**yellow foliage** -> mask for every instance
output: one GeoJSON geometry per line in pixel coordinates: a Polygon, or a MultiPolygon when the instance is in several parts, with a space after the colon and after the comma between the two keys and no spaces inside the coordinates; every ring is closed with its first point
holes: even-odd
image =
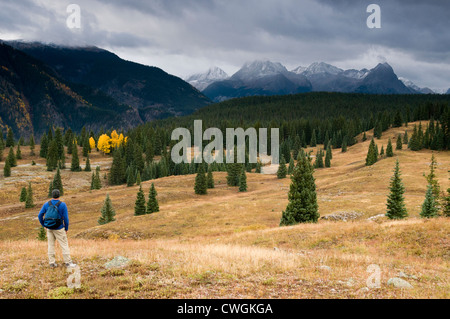
{"type": "Polygon", "coordinates": [[[92,137],[90,137],[89,141],[90,149],[94,149],[96,146],[95,139],[92,137]]]}
{"type": "Polygon", "coordinates": [[[104,134],[100,136],[97,144],[97,148],[101,151],[106,154],[109,154],[111,151],[111,138],[106,134],[104,134]]]}
{"type": "Polygon", "coordinates": [[[124,138],[123,134],[118,135],[118,134],[115,129],[111,134],[111,146],[112,148],[116,148],[120,147],[123,143],[124,142],[124,138]]]}

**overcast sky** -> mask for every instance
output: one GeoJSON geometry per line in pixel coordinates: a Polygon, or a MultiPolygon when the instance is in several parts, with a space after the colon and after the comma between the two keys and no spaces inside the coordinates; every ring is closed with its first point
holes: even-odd
{"type": "Polygon", "coordinates": [[[413,0],[239,0],[70,0],[2,0],[0,4],[0,39],[8,40],[17,39],[69,45],[93,45],[107,49],[128,60],[159,67],[167,72],[184,78],[188,75],[206,71],[209,67],[218,66],[231,75],[239,69],[245,62],[264,59],[282,63],[289,69],[322,61],[344,68],[373,68],[380,62],[386,61],[392,65],[398,76],[406,78],[420,86],[446,91],[450,86],[450,1],[444,0],[417,1],[413,0]],[[369,29],[365,23],[370,14],[365,11],[370,3],[378,4],[381,9],[381,29],[369,29]],[[66,21],[70,14],[66,10],[70,3],[78,4],[81,10],[81,29],[71,29],[67,27],[66,21]]]}

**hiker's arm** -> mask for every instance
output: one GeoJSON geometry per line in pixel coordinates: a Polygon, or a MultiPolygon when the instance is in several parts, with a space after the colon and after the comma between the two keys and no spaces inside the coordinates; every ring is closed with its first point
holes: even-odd
{"type": "Polygon", "coordinates": [[[44,222],[43,217],[46,212],[46,204],[44,204],[41,209],[38,215],[38,218],[41,225],[44,226],[44,222]]]}
{"type": "Polygon", "coordinates": [[[63,209],[63,217],[65,229],[66,233],[67,232],[69,228],[69,223],[68,212],[67,205],[64,203],[61,208],[63,209]]]}

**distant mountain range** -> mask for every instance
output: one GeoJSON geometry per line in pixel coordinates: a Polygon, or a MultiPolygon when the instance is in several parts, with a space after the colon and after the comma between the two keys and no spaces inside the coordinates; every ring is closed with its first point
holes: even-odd
{"type": "Polygon", "coordinates": [[[127,129],[150,120],[189,114],[202,107],[211,103],[209,99],[182,79],[171,75],[158,68],[146,66],[121,59],[113,53],[94,47],[65,47],[35,43],[13,42],[1,42],[0,47],[0,91],[2,99],[0,103],[0,127],[4,131],[8,125],[25,136],[32,132],[41,133],[50,126],[69,127],[78,131],[83,125],[94,130],[102,126],[127,129]]]}
{"type": "Polygon", "coordinates": [[[381,63],[371,70],[366,69],[358,70],[354,69],[344,70],[323,62],[316,62],[307,67],[299,66],[289,72],[282,64],[269,61],[256,61],[251,63],[247,63],[231,77],[227,77],[224,71],[216,67],[203,74],[199,74],[185,79],[191,84],[196,87],[212,100],[218,102],[232,98],[259,95],[276,95],[291,94],[315,91],[380,94],[435,94],[430,88],[420,88],[406,79],[398,78],[391,66],[387,63],[381,63]]]}

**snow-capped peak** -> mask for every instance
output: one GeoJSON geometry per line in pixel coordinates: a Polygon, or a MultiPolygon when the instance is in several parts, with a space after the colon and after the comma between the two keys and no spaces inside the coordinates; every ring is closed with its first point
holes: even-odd
{"type": "Polygon", "coordinates": [[[213,82],[225,80],[229,78],[229,75],[224,71],[218,67],[213,67],[208,70],[208,71],[204,73],[200,73],[192,75],[186,78],[186,81],[196,88],[201,91],[205,89],[213,82]]]}
{"type": "Polygon", "coordinates": [[[263,61],[255,61],[253,62],[245,63],[243,67],[237,72],[233,76],[234,79],[238,79],[245,80],[258,78],[270,75],[280,74],[288,72],[286,68],[282,64],[277,62],[263,61]]]}
{"type": "Polygon", "coordinates": [[[318,74],[322,73],[335,75],[339,74],[343,72],[343,70],[332,65],[322,62],[313,62],[303,73],[303,75],[309,76],[308,75],[318,74]]]}

